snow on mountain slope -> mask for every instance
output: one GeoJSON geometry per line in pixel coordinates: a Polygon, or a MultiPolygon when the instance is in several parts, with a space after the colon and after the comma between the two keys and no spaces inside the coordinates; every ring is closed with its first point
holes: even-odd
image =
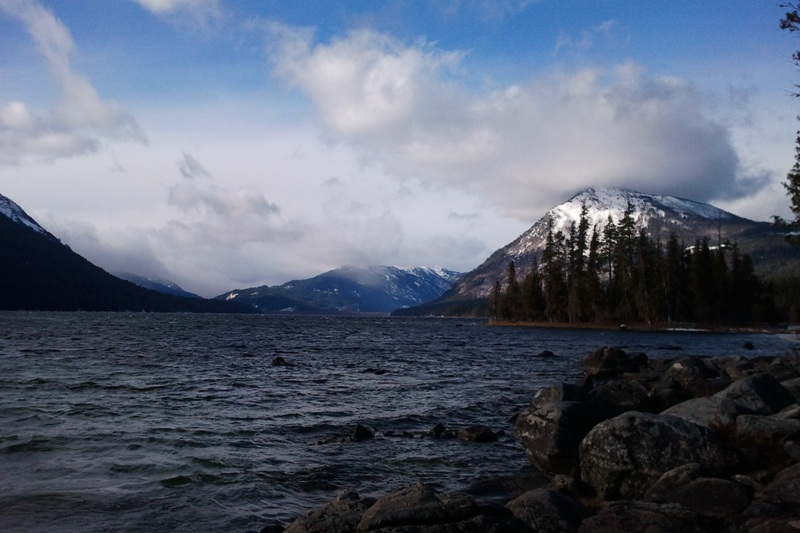
{"type": "Polygon", "coordinates": [[[13,221],[27,226],[33,229],[39,233],[49,237],[53,236],[41,226],[32,218],[18,205],[8,198],[0,194],[0,215],[3,215],[9,218],[13,221]]]}
{"type": "Polygon", "coordinates": [[[509,250],[510,255],[520,257],[544,245],[548,230],[548,221],[552,221],[554,233],[559,231],[568,236],[571,224],[579,222],[582,207],[586,204],[589,227],[602,232],[609,220],[618,225],[630,203],[632,215],[637,231],[644,227],[652,237],[661,238],[673,231],[680,236],[693,231],[698,225],[711,226],[724,222],[733,223],[746,220],[707,204],[665,195],[650,195],[620,188],[606,187],[604,188],[591,188],[576,195],[566,202],[551,209],[530,229],[511,245],[509,250]]]}
{"type": "Polygon", "coordinates": [[[514,260],[519,277],[530,271],[534,260],[539,258],[545,246],[551,222],[553,231],[569,235],[571,225],[579,222],[582,206],[586,205],[590,231],[595,227],[601,234],[609,219],[618,225],[629,204],[636,231],[643,229],[653,238],[664,241],[673,233],[681,240],[692,245],[696,239],[706,237],[712,239],[731,238],[758,223],[737,216],[707,204],[665,195],[649,195],[625,189],[608,187],[604,188],[591,188],[576,195],[564,203],[551,209],[528,230],[512,242],[495,252],[480,266],[462,277],[451,292],[446,297],[459,299],[484,298],[488,296],[495,281],[503,280],[510,260],[514,260]]]}
{"type": "MultiPolygon", "coordinates": [[[[294,280],[279,286],[270,287],[266,286],[233,291],[216,297],[220,299],[234,299],[266,311],[282,310],[274,307],[293,301],[305,307],[305,311],[328,312],[390,312],[396,309],[423,304],[438,297],[450,288],[462,274],[438,267],[400,267],[375,265],[366,267],[344,266],[305,280],[294,280]]],[[[290,305],[296,310],[299,305],[290,305]]]]}

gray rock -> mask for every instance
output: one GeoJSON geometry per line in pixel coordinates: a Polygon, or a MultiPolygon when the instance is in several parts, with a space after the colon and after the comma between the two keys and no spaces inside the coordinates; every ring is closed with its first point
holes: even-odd
{"type": "Polygon", "coordinates": [[[583,369],[588,376],[599,377],[614,377],[626,372],[634,372],[638,370],[643,366],[647,364],[647,356],[643,354],[638,354],[630,355],[621,349],[616,347],[605,347],[599,349],[592,353],[583,360],[582,365],[583,369]]]}
{"type": "Polygon", "coordinates": [[[800,514],[800,464],[795,464],[779,472],[760,494],[760,499],[773,502],[789,503],[795,506],[800,514]]]}
{"type": "Polygon", "coordinates": [[[442,533],[494,531],[523,531],[524,527],[507,509],[495,506],[479,505],[470,496],[457,496],[451,497],[436,491],[430,484],[418,484],[389,494],[380,498],[363,515],[355,531],[363,532],[378,530],[383,531],[392,531],[442,533]]]}
{"type": "Polygon", "coordinates": [[[356,493],[352,491],[344,491],[321,510],[312,512],[296,520],[286,528],[285,533],[350,533],[354,532],[365,511],[375,503],[375,498],[362,498],[356,493]]]}
{"type": "Polygon", "coordinates": [[[707,472],[716,473],[724,469],[724,458],[721,448],[711,431],[679,418],[631,411],[599,424],[589,432],[580,445],[580,462],[581,478],[595,489],[600,497],[608,500],[640,498],[665,472],[688,463],[698,463],[707,472]]]}
{"type": "Polygon", "coordinates": [[[753,376],[737,381],[715,395],[717,397],[730,399],[735,403],[740,412],[744,413],[768,415],[773,414],[796,402],[791,393],[786,389],[773,377],[768,374],[758,374],[753,376]]]}
{"type": "Polygon", "coordinates": [[[731,381],[729,377],[711,364],[709,360],[691,356],[681,358],[673,362],[664,375],[662,380],[673,380],[695,397],[708,396],[723,389],[729,385],[731,381]]]}
{"type": "Polygon", "coordinates": [[[795,399],[795,401],[800,402],[800,378],[794,378],[786,380],[780,382],[782,386],[788,390],[792,394],[795,399]]]}
{"type": "Polygon", "coordinates": [[[534,409],[546,403],[553,403],[563,401],[587,401],[587,394],[578,386],[561,382],[556,383],[552,383],[538,390],[534,395],[531,402],[531,407],[534,409]]]}
{"type": "Polygon", "coordinates": [[[570,497],[551,491],[543,489],[537,489],[525,493],[505,505],[520,520],[535,531],[542,533],[573,533],[577,531],[581,521],[592,514],[590,510],[570,497]]]}
{"type": "Polygon", "coordinates": [[[719,369],[725,374],[733,380],[739,380],[750,376],[756,373],[754,366],[750,360],[740,355],[734,355],[730,356],[716,357],[711,360],[711,364],[715,367],[719,369]]]}
{"type": "Polygon", "coordinates": [[[753,489],[746,485],[725,479],[713,478],[698,478],[677,489],[667,496],[666,501],[676,503],[703,516],[725,519],[730,519],[734,518],[744,511],[750,504],[753,496],[753,489]]]}
{"type": "Polygon", "coordinates": [[[575,473],[579,465],[578,458],[578,446],[590,429],[603,420],[608,417],[606,412],[598,406],[583,402],[564,401],[543,404],[531,411],[521,413],[516,422],[516,435],[525,449],[527,457],[534,466],[548,472],[571,475],[575,473]]]}
{"type": "Polygon", "coordinates": [[[482,425],[475,425],[469,427],[460,429],[456,434],[457,438],[464,441],[481,442],[494,442],[498,440],[498,436],[489,427],[482,425]]]}
{"type": "Polygon", "coordinates": [[[751,446],[769,446],[780,445],[788,439],[800,439],[800,420],[790,419],[784,419],[755,415],[742,415],[737,418],[735,426],[736,430],[736,437],[740,445],[745,444],[751,446]]]}
{"type": "Polygon", "coordinates": [[[623,379],[619,380],[613,380],[599,385],[589,392],[590,401],[608,403],[619,407],[620,411],[628,410],[647,411],[650,403],[649,392],[640,382],[634,379],[623,379]]]}
{"type": "Polygon", "coordinates": [[[692,481],[700,477],[702,470],[698,463],[689,463],[665,472],[646,492],[644,498],[648,500],[659,501],[663,501],[669,496],[692,481]]]}
{"type": "Polygon", "coordinates": [[[695,424],[715,430],[720,430],[731,428],[735,425],[739,410],[733,400],[724,397],[712,396],[691,399],[678,404],[665,410],[660,414],[678,417],[695,424]]]}
{"type": "Polygon", "coordinates": [[[604,504],[595,516],[584,519],[579,529],[579,533],[643,532],[652,533],[706,533],[707,529],[699,515],[676,504],[635,501],[622,501],[604,504]]]}
{"type": "Polygon", "coordinates": [[[352,439],[356,441],[367,440],[374,438],[375,434],[375,430],[371,427],[367,425],[357,424],[352,435],[352,439]]]}

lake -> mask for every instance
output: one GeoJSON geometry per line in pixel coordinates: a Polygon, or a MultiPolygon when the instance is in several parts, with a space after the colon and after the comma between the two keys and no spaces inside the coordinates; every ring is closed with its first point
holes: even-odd
{"type": "Polygon", "coordinates": [[[481,320],[250,315],[0,312],[0,511],[0,530],[7,532],[52,531],[246,531],[289,521],[327,503],[344,488],[374,496],[424,480],[448,492],[463,491],[471,483],[528,469],[523,448],[515,441],[510,417],[528,405],[535,390],[552,381],[572,381],[580,376],[580,360],[598,347],[612,345],[658,358],[688,355],[779,355],[789,350],[792,342],[776,335],[685,332],[634,332],[486,326],[481,320]],[[400,436],[426,433],[439,422],[453,430],[480,423],[505,434],[495,444],[400,436]],[[332,435],[349,435],[359,422],[375,429],[377,437],[368,441],[319,443],[332,435]],[[543,350],[553,351],[555,358],[536,357],[543,350]],[[283,357],[288,365],[272,366],[275,357],[283,357]],[[742,348],[746,340],[754,344],[753,351],[742,348]]]}

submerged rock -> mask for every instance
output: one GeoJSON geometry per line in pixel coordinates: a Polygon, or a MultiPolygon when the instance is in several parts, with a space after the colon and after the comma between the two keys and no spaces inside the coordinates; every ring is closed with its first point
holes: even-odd
{"type": "Polygon", "coordinates": [[[498,435],[485,425],[475,425],[469,427],[460,429],[456,434],[457,438],[464,441],[483,442],[494,442],[498,440],[498,435]]]}

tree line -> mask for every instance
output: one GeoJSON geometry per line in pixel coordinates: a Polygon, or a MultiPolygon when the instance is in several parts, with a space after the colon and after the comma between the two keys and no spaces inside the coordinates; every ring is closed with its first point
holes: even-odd
{"type": "Polygon", "coordinates": [[[517,279],[515,262],[509,262],[505,285],[496,280],[490,299],[493,314],[497,320],[566,323],[636,322],[641,323],[691,323],[725,325],[743,325],[777,320],[773,286],[760,280],[755,274],[750,256],[740,253],[736,244],[722,243],[712,246],[707,238],[699,239],[689,247],[672,234],[665,243],[649,237],[644,229],[636,230],[630,202],[618,224],[609,217],[603,228],[590,227],[586,204],[583,205],[578,222],[571,225],[568,234],[555,230],[551,221],[542,257],[522,280],[517,279]]]}

